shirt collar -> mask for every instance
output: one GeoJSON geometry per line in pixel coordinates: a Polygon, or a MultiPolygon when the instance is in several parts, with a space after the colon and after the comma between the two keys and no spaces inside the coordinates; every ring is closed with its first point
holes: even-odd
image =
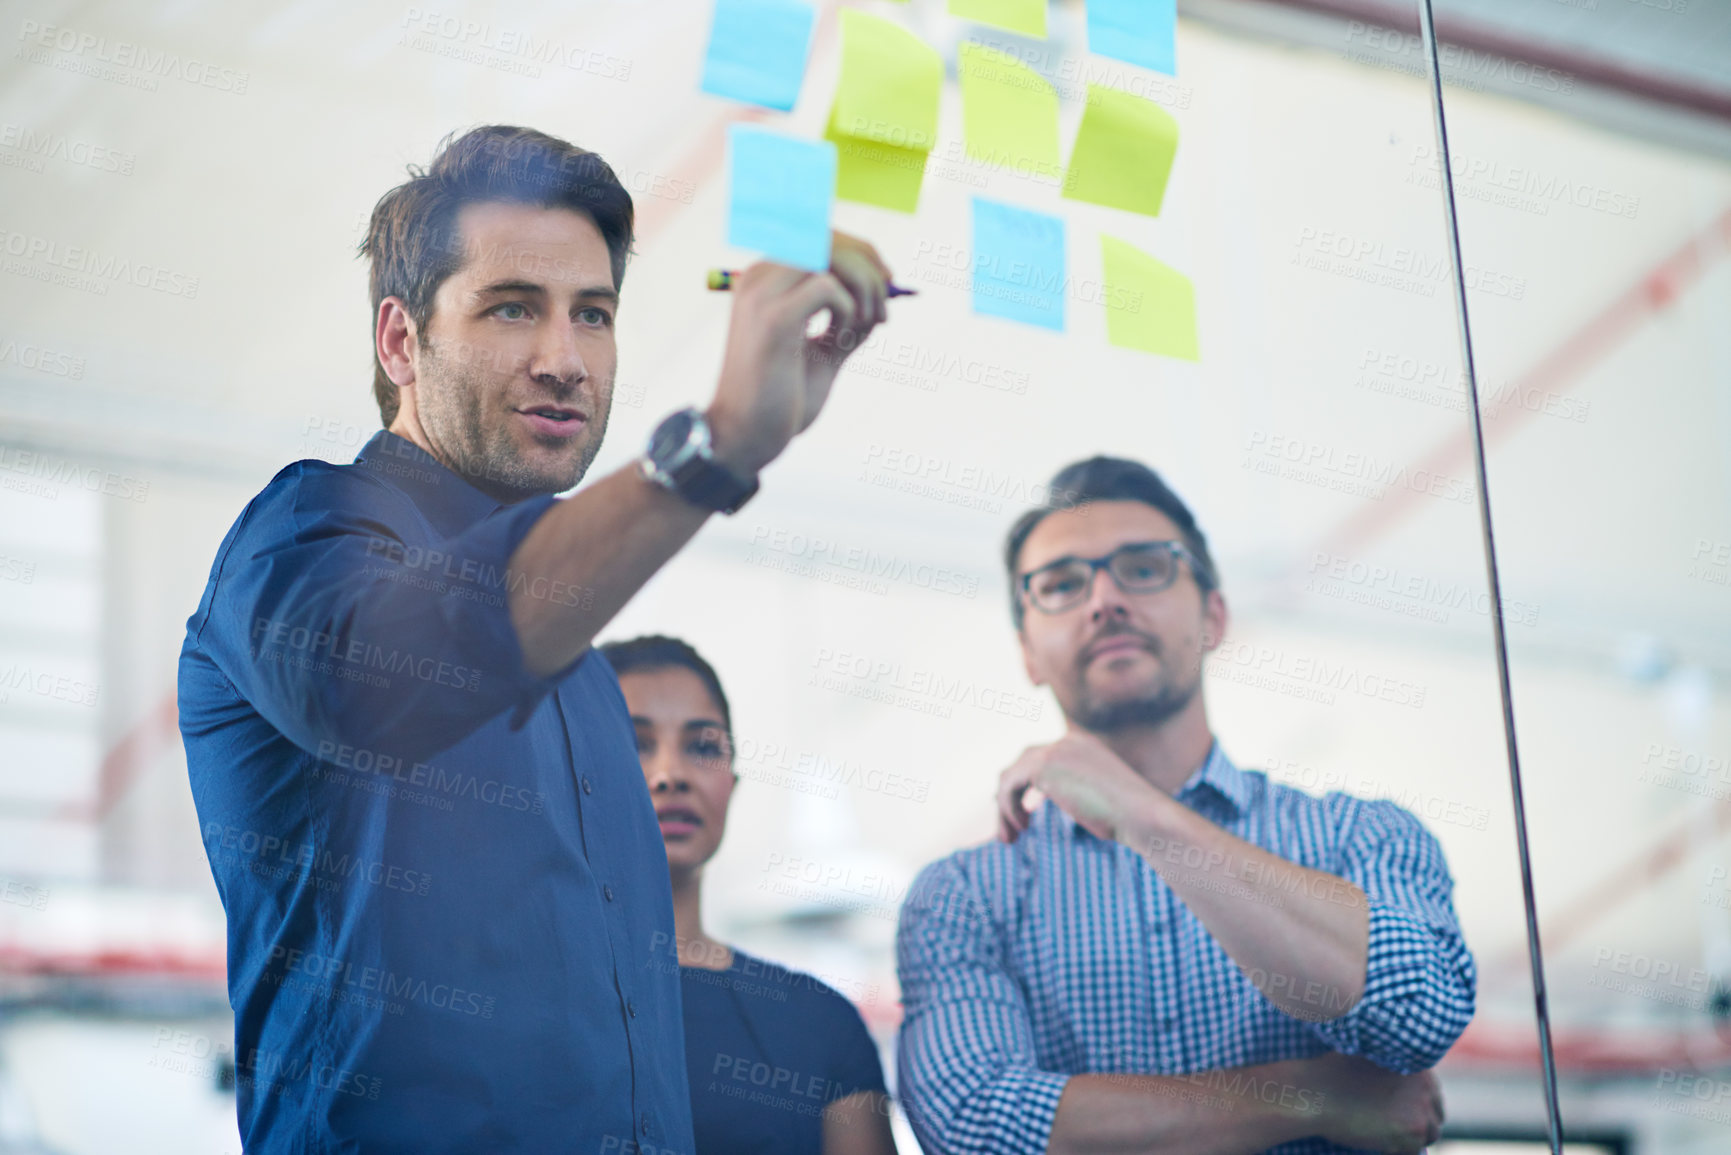
{"type": "Polygon", "coordinates": [[[1251,805],[1253,789],[1252,779],[1232,763],[1216,739],[1203,763],[1191,776],[1176,795],[1182,802],[1204,790],[1210,790],[1230,807],[1234,818],[1240,815],[1251,805]]]}
{"type": "Polygon", "coordinates": [[[477,522],[505,505],[477,488],[411,441],[382,428],[362,447],[353,464],[372,473],[380,480],[402,491],[445,532],[457,532],[477,522]]]}
{"type": "MultiPolygon", "coordinates": [[[[1188,778],[1173,797],[1196,810],[1198,802],[1210,793],[1225,803],[1234,819],[1239,816],[1249,807],[1252,800],[1253,784],[1247,774],[1231,763],[1216,739],[1202,763],[1188,778]]],[[[1049,800],[1043,808],[1051,812],[1055,821],[1067,828],[1072,836],[1080,835],[1093,836],[1049,800]]]]}

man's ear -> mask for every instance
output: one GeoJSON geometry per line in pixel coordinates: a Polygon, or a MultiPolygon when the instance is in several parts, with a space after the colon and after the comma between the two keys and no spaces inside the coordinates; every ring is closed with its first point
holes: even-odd
{"type": "Polygon", "coordinates": [[[418,334],[404,302],[399,298],[392,296],[384,299],[380,304],[375,329],[375,349],[379,362],[389,379],[400,388],[413,385],[416,380],[414,358],[418,352],[418,334]]]}
{"type": "Polygon", "coordinates": [[[1202,639],[1204,652],[1211,652],[1219,647],[1223,640],[1229,621],[1228,610],[1222,594],[1217,590],[1209,590],[1205,597],[1203,607],[1203,618],[1202,639]]]}

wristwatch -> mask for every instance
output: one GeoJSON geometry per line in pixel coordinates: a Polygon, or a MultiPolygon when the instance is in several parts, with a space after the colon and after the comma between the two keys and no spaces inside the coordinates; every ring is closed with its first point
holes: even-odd
{"type": "Polygon", "coordinates": [[[651,434],[647,450],[638,463],[645,477],[699,507],[727,514],[735,513],[759,490],[758,478],[743,479],[714,459],[711,430],[705,415],[693,406],[671,413],[651,434]]]}

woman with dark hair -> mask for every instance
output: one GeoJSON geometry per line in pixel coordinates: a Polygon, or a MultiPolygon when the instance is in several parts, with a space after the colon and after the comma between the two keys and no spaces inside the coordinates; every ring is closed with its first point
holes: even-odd
{"type": "Polygon", "coordinates": [[[762,960],[714,939],[704,930],[701,918],[701,874],[720,846],[734,784],[731,718],[725,693],[712,667],[683,640],[647,636],[597,647],[617,673],[633,724],[642,766],[658,816],[670,872],[677,939],[651,965],[677,959],[680,967],[686,1046],[697,1155],[896,1155],[888,1120],[889,1102],[877,1051],[857,1011],[843,996],[813,976],[762,960]]]}

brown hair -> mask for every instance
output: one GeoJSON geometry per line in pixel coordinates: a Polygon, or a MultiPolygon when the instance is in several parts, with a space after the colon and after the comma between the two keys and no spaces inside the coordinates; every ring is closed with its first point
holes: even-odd
{"type": "Polygon", "coordinates": [[[1139,501],[1164,514],[1178,527],[1182,541],[1194,560],[1192,567],[1194,580],[1204,594],[1219,588],[1219,578],[1205,537],[1189,507],[1171,490],[1157,472],[1134,460],[1097,456],[1065,466],[1049,481],[1047,501],[1023,514],[1012,526],[1003,552],[1009,579],[1012,621],[1020,631],[1024,618],[1018,569],[1023,545],[1039,523],[1056,510],[1080,508],[1097,501],[1139,501]]]}
{"type": "MultiPolygon", "coordinates": [[[[465,247],[456,222],[460,209],[471,203],[501,201],[573,209],[592,219],[608,246],[614,289],[620,288],[633,239],[634,209],[632,198],[609,165],[596,154],[534,129],[490,124],[441,141],[429,168],[408,167],[411,179],[387,192],[377,203],[359,253],[370,261],[370,289],[373,323],[385,297],[400,297],[418,331],[424,332],[431,318],[435,293],[442,282],[462,267],[465,247]]],[[[374,346],[374,392],[385,427],[393,423],[399,407],[399,389],[383,371],[374,346]]]]}

